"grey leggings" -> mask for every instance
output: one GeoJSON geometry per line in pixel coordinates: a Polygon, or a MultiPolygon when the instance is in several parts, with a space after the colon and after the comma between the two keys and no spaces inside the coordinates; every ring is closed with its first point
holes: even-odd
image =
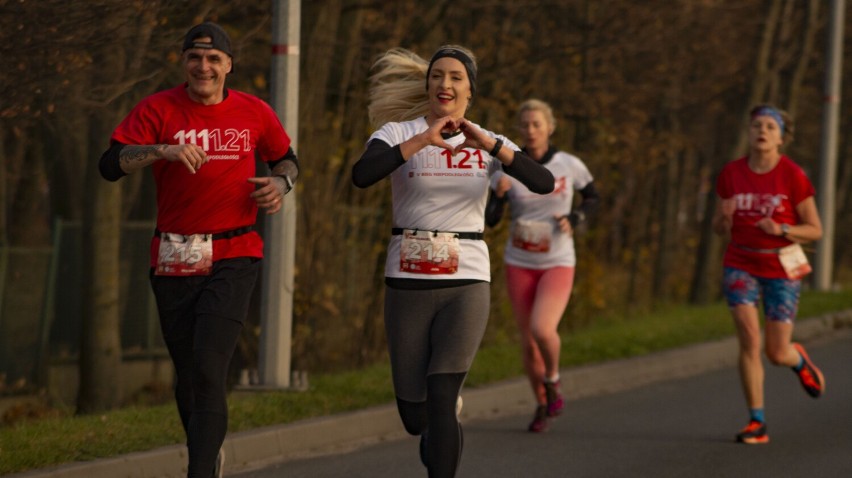
{"type": "Polygon", "coordinates": [[[410,402],[421,402],[427,399],[427,376],[440,373],[465,373],[469,370],[486,328],[490,303],[490,285],[487,281],[455,287],[423,290],[408,290],[387,288],[384,315],[395,393],[397,397],[410,402]]]}
{"type": "Polygon", "coordinates": [[[386,292],[385,321],[391,360],[393,379],[399,413],[405,429],[412,435],[421,435],[421,459],[426,467],[430,478],[451,478],[455,476],[461,457],[463,445],[463,432],[455,414],[456,400],[484,333],[489,313],[490,284],[483,282],[447,288],[423,290],[405,290],[388,287],[386,292]]]}

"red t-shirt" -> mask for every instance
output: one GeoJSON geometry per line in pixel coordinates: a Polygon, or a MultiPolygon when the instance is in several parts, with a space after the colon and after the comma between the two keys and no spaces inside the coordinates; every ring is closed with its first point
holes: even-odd
{"type": "Polygon", "coordinates": [[[786,238],[765,233],[754,224],[765,216],[780,224],[798,224],[799,217],[795,207],[804,200],[814,195],[815,191],[811,182],[800,167],[783,154],[778,164],[770,171],[762,174],[756,173],[749,168],[746,157],[740,158],[725,165],[717,180],[716,191],[720,198],[725,199],[733,198],[737,201],[731,231],[731,240],[727,247],[724,258],[724,265],[744,270],[755,276],[770,278],[788,278],[777,255],[748,251],[737,245],[752,249],[778,249],[792,243],[786,238]]]}
{"type": "MultiPolygon", "coordinates": [[[[290,146],[290,139],[272,108],[257,97],[229,89],[225,100],[215,105],[204,105],[190,100],[184,84],[152,95],[141,101],[118,126],[111,137],[111,141],[132,145],[177,144],[193,143],[202,147],[210,160],[192,175],[183,163],[161,160],[152,164],[151,169],[156,183],[158,212],[157,227],[160,231],[183,234],[212,233],[227,231],[255,224],[258,206],[250,195],[257,187],[246,179],[256,176],[255,155],[266,162],[283,158],[290,146]]],[[[232,238],[215,240],[213,246],[213,260],[237,257],[263,257],[263,242],[259,235],[255,231],[232,238]]],[[[160,238],[154,237],[151,246],[151,263],[155,266],[160,238]]]]}

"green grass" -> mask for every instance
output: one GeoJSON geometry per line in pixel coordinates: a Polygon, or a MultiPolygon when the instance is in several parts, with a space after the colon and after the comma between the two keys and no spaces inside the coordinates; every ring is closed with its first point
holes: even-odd
{"type": "MultiPolygon", "coordinates": [[[[54,417],[22,422],[0,428],[0,475],[76,461],[84,461],[180,443],[184,440],[174,405],[126,408],[98,415],[75,417],[66,411],[54,417]]],[[[733,325],[726,307],[720,303],[700,307],[668,306],[626,319],[615,315],[598,317],[583,329],[563,333],[562,366],[567,367],[640,355],[684,345],[727,337],[733,334],[733,325]]],[[[230,398],[230,431],[234,432],[360,409],[393,401],[389,365],[381,364],[360,371],[311,376],[309,390],[305,392],[233,392],[230,398]]],[[[508,341],[484,347],[479,352],[467,381],[467,387],[482,386],[496,381],[520,376],[522,372],[518,346],[508,341]]],[[[838,293],[807,292],[803,295],[798,315],[804,318],[819,316],[829,312],[852,308],[852,290],[838,293]]]]}

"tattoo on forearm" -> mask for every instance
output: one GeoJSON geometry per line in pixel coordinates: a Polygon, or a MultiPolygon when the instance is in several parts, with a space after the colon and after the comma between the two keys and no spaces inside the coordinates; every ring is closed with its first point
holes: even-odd
{"type": "Polygon", "coordinates": [[[129,145],[124,147],[119,154],[120,163],[127,165],[132,163],[155,159],[162,157],[161,152],[165,149],[167,145],[163,144],[157,145],[129,145]]]}

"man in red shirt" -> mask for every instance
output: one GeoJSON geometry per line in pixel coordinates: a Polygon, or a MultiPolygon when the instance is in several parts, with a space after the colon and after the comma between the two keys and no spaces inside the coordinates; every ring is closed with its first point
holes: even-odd
{"type": "Polygon", "coordinates": [[[192,27],[184,38],[182,60],[186,83],[144,98],[114,130],[110,146],[98,163],[103,178],[112,181],[150,166],[157,186],[158,225],[151,243],[150,279],[157,302],[163,336],[177,373],[175,396],[189,451],[188,477],[221,476],[223,456],[220,451],[227,430],[226,377],[229,363],[248,311],[250,297],[258,275],[263,249],[262,238],[253,230],[258,207],[272,215],[281,209],[283,196],[291,190],[298,175],[298,163],[287,134],[272,108],[259,98],[225,87],[226,76],[232,71],[233,54],[228,34],[215,23],[206,22],[192,27]],[[255,156],[270,165],[272,176],[256,177],[255,156]]]}

